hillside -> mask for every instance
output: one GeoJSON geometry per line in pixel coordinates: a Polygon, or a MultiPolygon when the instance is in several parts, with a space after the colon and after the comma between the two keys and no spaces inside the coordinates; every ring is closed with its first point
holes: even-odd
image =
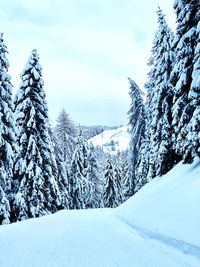
{"type": "Polygon", "coordinates": [[[183,165],[180,163],[167,174],[161,177],[154,178],[153,181],[147,184],[131,198],[116,209],[116,214],[128,224],[152,238],[159,239],[172,245],[181,247],[187,251],[186,247],[199,246],[199,257],[200,255],[200,190],[199,192],[200,184],[200,162],[198,158],[192,165],[183,165]]]}
{"type": "Polygon", "coordinates": [[[130,135],[128,131],[128,127],[127,126],[123,126],[116,129],[109,130],[105,130],[101,133],[94,137],[88,140],[95,146],[98,146],[102,148],[105,151],[103,152],[108,152],[112,154],[116,154],[119,151],[126,151],[124,150],[128,149],[130,140],[130,135]]]}
{"type": "Polygon", "coordinates": [[[112,266],[126,267],[130,266],[139,267],[178,267],[182,266],[187,267],[195,267],[200,266],[200,214],[199,210],[200,196],[199,192],[200,184],[200,171],[199,160],[197,160],[191,165],[185,165],[179,164],[165,176],[156,178],[144,187],[130,199],[116,209],[107,209],[60,211],[53,215],[45,216],[38,219],[32,219],[22,222],[0,226],[0,267],[27,267],[31,266],[42,267],[46,266],[51,267],[60,266],[74,267],[78,266],[93,267],[112,266]]]}

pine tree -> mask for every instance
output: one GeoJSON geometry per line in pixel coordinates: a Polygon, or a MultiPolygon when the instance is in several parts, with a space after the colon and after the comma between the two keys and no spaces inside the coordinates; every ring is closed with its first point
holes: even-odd
{"type": "Polygon", "coordinates": [[[98,171],[99,169],[99,165],[97,160],[95,156],[95,150],[93,145],[90,145],[90,148],[88,158],[88,175],[87,179],[88,179],[91,185],[91,202],[90,207],[93,208],[98,208],[102,207],[102,191],[101,187],[102,187],[98,171]]]}
{"type": "Polygon", "coordinates": [[[15,133],[13,112],[12,93],[11,77],[8,73],[9,63],[5,53],[8,53],[7,48],[4,43],[3,34],[0,34],[0,224],[9,223],[9,219],[10,215],[9,214],[10,210],[9,203],[7,198],[10,198],[11,186],[13,175],[14,154],[15,148],[15,133]]]}
{"type": "Polygon", "coordinates": [[[138,166],[139,154],[140,148],[144,139],[145,131],[145,126],[146,112],[143,99],[142,97],[144,93],[143,93],[134,81],[129,78],[130,86],[130,90],[129,94],[131,98],[131,106],[129,112],[128,111],[129,117],[129,124],[131,128],[131,134],[130,151],[131,155],[130,170],[132,174],[133,183],[137,184],[135,172],[138,166]]]}
{"type": "Polygon", "coordinates": [[[198,42],[195,49],[194,61],[193,64],[192,81],[191,86],[188,97],[190,104],[194,107],[194,111],[191,119],[189,123],[188,124],[184,150],[184,158],[185,162],[192,162],[195,156],[196,156],[200,157],[200,138],[199,134],[200,124],[200,21],[197,26],[196,33],[198,36],[198,42]]]}
{"type": "Polygon", "coordinates": [[[139,152],[138,163],[137,168],[135,172],[136,179],[134,189],[134,193],[135,193],[144,185],[148,182],[149,182],[149,178],[147,177],[149,168],[149,145],[150,147],[149,138],[147,127],[148,124],[146,123],[144,140],[143,141],[140,148],[139,152]]]}
{"type": "Polygon", "coordinates": [[[15,196],[12,202],[12,210],[13,220],[16,221],[34,217],[37,217],[57,211],[57,208],[60,204],[60,193],[55,178],[52,173],[52,148],[50,147],[51,141],[49,135],[48,111],[45,92],[43,88],[44,83],[41,74],[42,69],[39,63],[39,56],[36,50],[33,50],[29,59],[21,75],[22,82],[14,100],[17,131],[17,142],[19,146],[19,151],[16,162],[15,169],[15,179],[14,188],[15,196]]]}
{"type": "Polygon", "coordinates": [[[129,165],[131,164],[130,156],[130,152],[129,150],[125,152],[122,152],[121,157],[121,178],[122,202],[126,201],[128,199],[132,196],[133,196],[134,192],[134,181],[132,175],[133,171],[131,169],[133,168],[129,165]]]}
{"type": "Polygon", "coordinates": [[[49,130],[49,134],[51,139],[51,144],[53,152],[52,154],[53,158],[52,158],[53,174],[57,182],[61,197],[61,201],[59,209],[68,209],[69,207],[69,195],[68,190],[69,186],[68,181],[69,170],[66,167],[66,165],[64,161],[63,151],[60,146],[60,144],[56,135],[50,126],[49,130]]]}
{"type": "Polygon", "coordinates": [[[104,175],[103,195],[103,197],[104,207],[108,208],[112,208],[117,207],[118,203],[117,199],[117,195],[118,191],[115,183],[114,176],[114,170],[112,162],[110,155],[107,160],[107,164],[105,168],[104,175]]]}
{"type": "MultiPolygon", "coordinates": [[[[183,157],[185,163],[192,163],[194,155],[192,147],[190,140],[191,132],[191,127],[190,122],[193,116],[196,117],[199,108],[196,109],[196,105],[193,96],[194,96],[192,92],[194,88],[192,85],[194,71],[195,57],[195,49],[197,46],[198,38],[198,34],[197,25],[199,21],[200,13],[200,2],[195,0],[176,0],[174,3],[174,7],[176,12],[177,18],[177,27],[176,36],[173,43],[174,48],[176,53],[176,62],[172,72],[170,80],[172,85],[176,89],[174,90],[173,107],[173,119],[172,123],[174,130],[173,140],[175,149],[178,154],[183,157]]],[[[193,141],[193,143],[199,143],[197,135],[193,141]]]]}
{"type": "Polygon", "coordinates": [[[9,224],[10,222],[10,205],[8,200],[1,186],[0,187],[0,225],[3,224],[1,225],[5,224],[9,224]]]}
{"type": "Polygon", "coordinates": [[[56,132],[58,139],[60,142],[60,149],[61,149],[63,153],[64,161],[65,162],[68,164],[70,164],[72,159],[72,156],[74,151],[76,134],[76,130],[75,126],[73,122],[70,118],[69,116],[64,109],[63,109],[59,116],[57,120],[56,132]]]}
{"type": "Polygon", "coordinates": [[[150,144],[149,151],[150,155],[149,164],[150,167],[148,175],[149,179],[154,178],[154,176],[165,174],[168,171],[179,161],[179,157],[176,154],[172,147],[172,109],[173,89],[169,82],[169,79],[175,58],[174,52],[172,51],[171,44],[174,37],[165,20],[162,12],[160,7],[157,12],[158,16],[158,24],[159,26],[154,39],[154,46],[152,50],[153,52],[152,56],[153,60],[152,72],[154,81],[152,90],[153,90],[153,97],[151,101],[150,113],[152,118],[151,122],[149,126],[150,136],[150,144]]]}
{"type": "Polygon", "coordinates": [[[83,137],[82,135],[82,131],[81,130],[78,136],[72,160],[71,168],[69,178],[69,205],[70,209],[84,209],[88,207],[90,205],[91,201],[91,186],[87,178],[88,178],[88,145],[86,141],[83,137]]]}
{"type": "Polygon", "coordinates": [[[118,155],[118,159],[115,164],[114,167],[114,179],[116,195],[116,206],[118,206],[123,202],[123,198],[122,195],[123,197],[122,184],[122,172],[120,158],[122,156],[118,155]]]}

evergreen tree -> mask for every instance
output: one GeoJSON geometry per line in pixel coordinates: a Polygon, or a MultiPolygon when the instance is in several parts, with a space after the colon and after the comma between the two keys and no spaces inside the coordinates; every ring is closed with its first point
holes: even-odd
{"type": "Polygon", "coordinates": [[[16,221],[34,217],[37,217],[57,211],[57,208],[60,204],[60,193],[55,178],[52,173],[52,158],[53,158],[50,138],[49,133],[48,112],[45,92],[43,88],[44,83],[41,74],[42,69],[39,63],[39,56],[36,50],[33,50],[29,59],[21,75],[22,82],[14,100],[17,131],[17,142],[19,146],[19,151],[16,162],[15,169],[15,174],[14,189],[15,196],[12,201],[12,210],[13,220],[16,221]]]}
{"type": "Polygon", "coordinates": [[[102,207],[102,196],[101,183],[98,171],[99,169],[98,161],[97,160],[95,156],[95,150],[93,145],[90,145],[90,149],[88,157],[88,179],[91,185],[91,197],[92,195],[90,207],[93,208],[98,208],[102,207]]]}
{"type": "Polygon", "coordinates": [[[9,63],[5,53],[8,53],[7,48],[4,43],[3,34],[0,34],[0,224],[9,223],[9,216],[10,209],[8,200],[11,189],[11,184],[13,176],[14,153],[15,149],[14,142],[15,144],[15,133],[13,113],[12,92],[11,78],[8,73],[9,63]]]}
{"type": "Polygon", "coordinates": [[[62,150],[64,161],[65,162],[68,164],[70,164],[72,159],[72,157],[74,150],[75,145],[76,129],[74,124],[64,109],[63,109],[59,116],[57,120],[56,132],[58,139],[60,142],[60,149],[62,150]]]}
{"type": "Polygon", "coordinates": [[[123,196],[122,198],[123,193],[122,188],[122,171],[121,166],[122,168],[121,164],[120,157],[118,154],[118,159],[114,166],[114,179],[116,195],[116,206],[119,206],[123,201],[123,196]]]}
{"type": "Polygon", "coordinates": [[[115,183],[114,176],[114,171],[112,161],[110,155],[107,160],[107,164],[105,168],[104,175],[104,180],[103,195],[104,207],[108,208],[112,208],[117,207],[118,203],[117,199],[117,195],[118,191],[115,183]]]}
{"type": "Polygon", "coordinates": [[[150,155],[149,164],[149,171],[148,175],[149,179],[153,178],[155,176],[164,174],[172,168],[179,160],[179,158],[176,154],[172,147],[172,109],[173,89],[169,82],[169,79],[175,58],[174,54],[171,48],[171,44],[173,40],[173,35],[166,22],[163,14],[160,7],[157,12],[158,16],[158,24],[159,26],[154,39],[154,46],[152,50],[153,52],[152,56],[153,60],[152,71],[154,82],[153,83],[153,89],[151,86],[151,90],[153,90],[153,97],[151,101],[151,107],[149,107],[152,120],[149,126],[150,136],[150,144],[149,151],[150,155]]]}
{"type": "Polygon", "coordinates": [[[128,111],[129,117],[129,124],[131,128],[131,134],[130,151],[131,155],[130,170],[132,174],[133,183],[137,183],[136,179],[136,175],[135,175],[138,164],[139,153],[141,145],[144,139],[145,130],[145,126],[146,112],[143,99],[143,97],[142,99],[143,93],[134,81],[129,78],[130,86],[130,90],[129,94],[131,98],[131,106],[129,112],[128,111]]]}
{"type": "Polygon", "coordinates": [[[130,157],[130,151],[126,151],[121,154],[121,178],[122,202],[126,201],[128,199],[132,196],[133,196],[134,192],[134,182],[132,178],[132,170],[131,172],[132,167],[130,166],[131,162],[130,157]]]}
{"type": "Polygon", "coordinates": [[[57,182],[61,197],[61,201],[59,209],[68,209],[69,207],[69,201],[68,186],[69,188],[68,179],[69,171],[66,167],[64,160],[63,154],[63,150],[61,149],[60,144],[56,135],[55,132],[54,133],[51,127],[49,128],[49,132],[51,140],[51,144],[53,152],[52,154],[53,156],[52,160],[52,164],[53,168],[52,167],[53,174],[57,182]]]}
{"type": "Polygon", "coordinates": [[[143,141],[140,148],[139,152],[138,163],[137,168],[135,172],[136,178],[134,190],[134,194],[135,193],[144,185],[148,182],[149,182],[147,175],[148,175],[149,165],[149,148],[150,144],[149,143],[149,139],[147,127],[148,124],[146,123],[144,140],[143,141]]]}
{"type": "Polygon", "coordinates": [[[10,205],[8,200],[1,186],[0,187],[0,225],[3,224],[1,225],[5,224],[9,224],[10,222],[10,205]]]}
{"type": "Polygon", "coordinates": [[[194,107],[194,111],[192,115],[192,117],[189,123],[188,122],[187,132],[184,149],[184,158],[185,162],[192,162],[195,156],[196,156],[200,157],[200,139],[199,135],[200,123],[200,21],[197,26],[196,33],[198,36],[198,42],[195,49],[194,61],[193,64],[192,81],[191,86],[188,97],[190,104],[194,107]]]}
{"type": "Polygon", "coordinates": [[[90,205],[91,201],[91,185],[87,178],[88,178],[88,145],[86,141],[83,137],[82,135],[82,131],[80,131],[75,147],[74,154],[72,160],[71,169],[69,177],[69,205],[70,209],[84,209],[88,207],[90,205]]]}
{"type": "MultiPolygon", "coordinates": [[[[195,98],[193,92],[194,87],[192,85],[194,71],[195,57],[195,48],[197,47],[198,39],[198,34],[197,25],[199,21],[200,13],[200,2],[195,0],[175,0],[174,5],[177,17],[177,29],[175,38],[173,44],[176,54],[176,62],[172,72],[170,80],[172,85],[174,86],[173,111],[173,119],[172,123],[174,130],[173,140],[175,149],[178,154],[183,157],[185,163],[191,163],[194,156],[194,151],[198,150],[197,145],[195,150],[192,149],[193,146],[190,141],[191,129],[190,121],[198,112],[199,107],[195,104],[195,98]]],[[[198,144],[198,136],[194,137],[192,133],[194,138],[192,142],[198,144]]]]}

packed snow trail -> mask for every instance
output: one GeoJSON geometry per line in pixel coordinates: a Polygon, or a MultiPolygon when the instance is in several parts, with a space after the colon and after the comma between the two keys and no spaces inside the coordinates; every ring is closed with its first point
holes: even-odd
{"type": "Polygon", "coordinates": [[[180,163],[167,174],[162,177],[157,177],[147,184],[143,188],[127,201],[115,209],[69,210],[61,211],[51,215],[12,224],[0,226],[0,267],[200,267],[200,214],[199,210],[200,196],[199,192],[200,184],[200,162],[197,158],[192,165],[184,165],[180,163]]]}
{"type": "Polygon", "coordinates": [[[200,191],[200,159],[195,159],[194,163],[190,165],[184,165],[180,163],[164,176],[154,178],[150,183],[146,184],[143,188],[127,201],[121,205],[116,210],[116,214],[126,222],[137,229],[150,237],[158,239],[164,239],[166,243],[170,243],[185,250],[192,251],[196,254],[197,248],[200,248],[200,191]]]}
{"type": "Polygon", "coordinates": [[[106,266],[117,267],[129,266],[140,267],[166,267],[190,267],[199,266],[199,261],[193,257],[184,254],[180,251],[168,246],[159,243],[142,236],[135,230],[115,216],[114,209],[98,209],[94,210],[61,211],[53,215],[46,216],[38,219],[32,219],[22,222],[0,227],[0,267],[27,267],[31,266],[38,267],[42,267],[46,266],[51,267],[60,267],[64,266],[71,267],[81,266],[90,267],[102,267],[106,266]]]}
{"type": "Polygon", "coordinates": [[[186,254],[196,257],[199,261],[200,259],[200,247],[184,242],[180,240],[175,239],[162,235],[158,233],[147,230],[140,227],[136,225],[131,224],[119,216],[118,217],[118,218],[128,225],[131,229],[131,231],[132,231],[136,230],[140,236],[141,236],[148,239],[160,241],[166,245],[171,246],[177,249],[182,251],[185,255],[186,254]]]}

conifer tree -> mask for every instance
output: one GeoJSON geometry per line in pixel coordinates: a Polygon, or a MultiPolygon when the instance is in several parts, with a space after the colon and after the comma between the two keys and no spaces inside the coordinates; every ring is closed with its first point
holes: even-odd
{"type": "Polygon", "coordinates": [[[187,132],[184,149],[184,158],[185,162],[192,162],[195,156],[196,156],[200,157],[200,138],[199,134],[200,124],[200,21],[197,26],[196,33],[198,37],[198,42],[195,49],[195,50],[192,75],[192,81],[191,86],[188,97],[190,104],[194,107],[194,111],[192,115],[192,117],[189,123],[188,122],[187,132]]]}
{"type": "Polygon", "coordinates": [[[65,162],[69,165],[71,163],[72,157],[74,151],[76,134],[76,130],[75,126],[73,122],[70,118],[69,116],[64,109],[63,109],[59,116],[57,120],[56,132],[60,145],[60,149],[62,150],[64,161],[65,162]]]}
{"type": "Polygon", "coordinates": [[[88,181],[90,182],[91,188],[90,187],[91,200],[90,207],[93,208],[98,208],[102,207],[102,191],[101,187],[102,187],[98,171],[99,169],[99,165],[95,156],[95,152],[94,147],[93,145],[90,145],[90,148],[88,156],[88,181]]]}
{"type": "Polygon", "coordinates": [[[130,166],[131,162],[130,157],[130,151],[126,151],[121,154],[121,178],[122,202],[126,201],[128,199],[132,196],[133,196],[134,192],[134,181],[132,178],[132,166],[130,166]]]}
{"type": "Polygon", "coordinates": [[[108,208],[112,208],[117,207],[118,203],[117,199],[117,195],[118,191],[115,183],[114,176],[114,170],[111,158],[111,156],[109,156],[107,160],[107,162],[104,173],[104,178],[103,191],[103,195],[104,207],[108,208]]]}
{"type": "MultiPolygon", "coordinates": [[[[139,151],[138,159],[137,163],[137,167],[135,170],[135,176],[137,180],[138,181],[135,181],[134,191],[135,193],[145,184],[150,180],[148,176],[148,173],[150,168],[149,164],[150,156],[150,137],[151,135],[150,130],[150,126],[153,118],[152,117],[152,111],[153,105],[152,100],[154,96],[154,94],[153,87],[155,82],[153,78],[154,74],[152,68],[151,70],[148,74],[149,80],[149,82],[145,83],[145,88],[147,92],[147,96],[145,105],[146,115],[144,119],[144,137],[141,144],[139,151]]],[[[153,62],[153,56],[150,57],[148,64],[150,66],[152,66],[153,62]]]]}
{"type": "Polygon", "coordinates": [[[51,140],[51,144],[53,152],[52,155],[52,161],[53,171],[52,169],[55,178],[58,185],[59,191],[60,191],[61,199],[60,205],[59,209],[68,209],[69,207],[69,197],[68,190],[69,186],[68,181],[69,170],[66,167],[64,160],[63,151],[60,146],[60,144],[56,135],[50,126],[49,131],[49,132],[51,140]]]}
{"type": "Polygon", "coordinates": [[[52,158],[53,158],[50,138],[49,133],[48,112],[45,92],[43,88],[44,84],[41,74],[42,69],[39,63],[39,56],[36,50],[33,50],[29,59],[21,75],[22,82],[14,100],[15,108],[16,125],[18,130],[17,135],[17,142],[19,146],[19,151],[16,162],[15,169],[15,179],[14,188],[15,196],[12,202],[12,210],[13,220],[16,221],[34,217],[37,217],[57,211],[57,208],[60,204],[60,193],[56,182],[52,172],[52,158]]]}
{"type": "Polygon", "coordinates": [[[89,204],[90,206],[91,200],[91,186],[89,181],[88,180],[88,145],[86,141],[83,137],[82,135],[82,131],[81,130],[78,136],[72,160],[71,168],[69,178],[69,205],[70,209],[84,209],[88,207],[89,204]]]}
{"type": "Polygon", "coordinates": [[[149,151],[150,155],[149,164],[149,171],[148,175],[149,179],[153,178],[155,176],[164,174],[172,168],[179,160],[178,156],[173,149],[172,136],[172,109],[173,89],[169,82],[169,78],[172,70],[175,59],[174,52],[172,51],[171,44],[174,37],[166,22],[163,13],[159,7],[157,12],[158,16],[158,29],[155,36],[154,40],[153,55],[152,53],[153,61],[152,71],[154,80],[152,89],[153,91],[153,97],[151,103],[150,111],[152,119],[149,125],[150,137],[150,144],[149,151]]]}
{"type": "Polygon", "coordinates": [[[10,204],[1,186],[0,187],[0,225],[3,224],[1,225],[5,224],[9,224],[10,222],[10,204]]]}
{"type": "Polygon", "coordinates": [[[15,148],[15,133],[13,112],[12,91],[11,78],[8,73],[9,63],[6,54],[8,53],[6,45],[4,44],[3,35],[4,34],[0,34],[0,224],[9,223],[10,211],[9,203],[7,198],[10,198],[11,186],[13,175],[14,154],[15,148]]]}
{"type": "MultiPolygon", "coordinates": [[[[174,130],[173,140],[175,149],[178,154],[183,157],[185,163],[191,163],[193,159],[194,155],[190,139],[192,126],[189,124],[192,118],[196,116],[198,108],[196,109],[197,105],[195,103],[193,96],[194,96],[192,92],[194,88],[192,84],[193,79],[195,59],[195,51],[198,41],[198,32],[197,25],[199,21],[200,13],[200,2],[195,0],[175,0],[174,6],[177,17],[177,29],[175,38],[173,44],[176,54],[176,62],[170,77],[171,84],[174,86],[173,111],[173,119],[172,123],[174,130]]],[[[197,135],[193,140],[193,143],[199,143],[197,135]]],[[[197,149],[198,145],[195,145],[197,149]]]]}
{"type": "Polygon", "coordinates": [[[120,158],[119,156],[118,159],[115,164],[114,167],[114,179],[116,195],[116,206],[119,206],[123,201],[123,196],[122,198],[123,193],[122,188],[122,172],[120,158]]]}
{"type": "Polygon", "coordinates": [[[146,131],[143,142],[142,143],[139,151],[138,164],[135,173],[136,179],[134,189],[134,193],[135,193],[144,185],[149,181],[148,176],[147,178],[149,167],[149,148],[150,144],[149,143],[149,139],[147,127],[148,123],[146,123],[145,130],[146,131]]]}
{"type": "Polygon", "coordinates": [[[138,161],[140,148],[142,143],[144,139],[145,130],[145,126],[146,112],[143,99],[143,97],[142,99],[143,93],[134,81],[129,78],[130,86],[130,90],[129,94],[131,98],[131,106],[129,112],[128,111],[129,117],[129,124],[131,128],[131,139],[130,146],[131,160],[130,164],[132,175],[133,183],[137,183],[135,174],[138,166],[138,161]]]}

